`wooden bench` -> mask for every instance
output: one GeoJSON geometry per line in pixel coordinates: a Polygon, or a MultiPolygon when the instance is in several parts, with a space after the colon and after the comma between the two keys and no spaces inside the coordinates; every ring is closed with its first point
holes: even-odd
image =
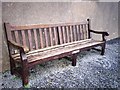
{"type": "Polygon", "coordinates": [[[55,24],[38,25],[20,26],[15,26],[11,25],[8,23],[4,23],[5,30],[7,41],[9,53],[10,61],[10,66],[11,74],[19,75],[21,78],[24,86],[28,84],[29,69],[31,69],[34,65],[42,63],[46,61],[48,61],[63,58],[61,57],[71,56],[72,60],[72,65],[75,66],[76,64],[76,59],[77,53],[78,53],[84,50],[88,50],[97,46],[99,46],[101,47],[100,52],[101,50],[101,55],[104,55],[105,49],[106,39],[105,41],[105,36],[109,36],[107,32],[103,32],[95,31],[90,29],[90,21],[88,18],[87,21],[80,23],[79,22],[75,23],[55,24]],[[102,40],[96,40],[92,39],[90,33],[102,34],[102,40]]]}

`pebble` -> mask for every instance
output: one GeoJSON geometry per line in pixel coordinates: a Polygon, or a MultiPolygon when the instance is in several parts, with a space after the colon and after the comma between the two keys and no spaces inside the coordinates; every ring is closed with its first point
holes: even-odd
{"type": "MultiPolygon", "coordinates": [[[[117,88],[119,84],[118,75],[118,69],[120,69],[118,66],[118,60],[116,59],[120,59],[120,57],[118,57],[118,45],[120,45],[120,38],[118,39],[112,40],[107,42],[105,55],[103,56],[100,55],[100,53],[94,50],[81,52],[78,54],[77,61],[77,66],[73,67],[72,65],[71,67],[71,63],[69,60],[63,59],[46,62],[43,64],[37,66],[30,71],[29,83],[31,88],[33,87],[34,88],[117,88]]],[[[0,73],[3,77],[2,76],[3,81],[2,86],[5,88],[12,88],[10,87],[16,88],[20,88],[22,87],[22,83],[21,79],[14,79],[14,76],[10,74],[10,71],[8,71],[4,73],[0,73]]]]}

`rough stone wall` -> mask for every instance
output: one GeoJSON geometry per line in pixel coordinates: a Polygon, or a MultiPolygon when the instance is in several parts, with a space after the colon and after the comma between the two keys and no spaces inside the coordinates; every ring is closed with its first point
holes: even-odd
{"type": "MultiPolygon", "coordinates": [[[[53,23],[72,22],[78,22],[84,20],[85,20],[88,18],[90,18],[92,22],[91,23],[91,28],[97,30],[101,30],[108,31],[110,35],[108,38],[108,39],[112,39],[118,37],[118,3],[116,2],[38,2],[34,3],[26,2],[10,2],[12,3],[7,2],[3,2],[2,5],[2,21],[5,22],[10,22],[11,24],[18,25],[37,24],[44,23],[42,24],[49,23],[53,23]]],[[[4,34],[3,36],[3,45],[2,47],[4,51],[2,61],[3,59],[3,70],[5,70],[9,68],[7,45],[6,44],[4,34]]],[[[95,38],[99,38],[98,36],[94,36],[95,38]]],[[[2,31],[2,30],[0,31],[1,33],[2,31]]]]}

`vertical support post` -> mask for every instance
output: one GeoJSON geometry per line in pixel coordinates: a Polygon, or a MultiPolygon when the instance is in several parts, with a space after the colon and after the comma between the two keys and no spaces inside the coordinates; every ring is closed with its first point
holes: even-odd
{"type": "Polygon", "coordinates": [[[10,45],[9,45],[8,41],[11,40],[12,40],[11,33],[10,29],[11,31],[10,24],[8,23],[4,23],[5,34],[7,42],[8,49],[10,61],[10,71],[13,76],[14,72],[15,64],[13,61],[11,57],[10,45]]]}
{"type": "Polygon", "coordinates": [[[104,55],[105,51],[106,41],[105,36],[106,36],[110,35],[107,33],[103,33],[102,36],[102,38],[104,42],[101,46],[101,55],[104,55]]]}
{"type": "Polygon", "coordinates": [[[106,34],[102,34],[102,38],[104,42],[101,46],[101,55],[104,55],[105,51],[106,42],[105,35],[106,34]]]}
{"type": "MultiPolygon", "coordinates": [[[[87,19],[88,25],[88,39],[92,38],[91,37],[90,32],[90,19],[87,19]]],[[[90,51],[90,49],[87,50],[90,51]]]]}
{"type": "Polygon", "coordinates": [[[105,51],[105,44],[107,43],[105,43],[101,45],[101,55],[104,55],[105,51]]]}
{"type": "Polygon", "coordinates": [[[76,66],[76,64],[77,54],[73,54],[72,57],[72,66],[76,66]]]}
{"type": "Polygon", "coordinates": [[[91,38],[90,33],[90,19],[87,19],[88,25],[88,38],[91,38]]]}

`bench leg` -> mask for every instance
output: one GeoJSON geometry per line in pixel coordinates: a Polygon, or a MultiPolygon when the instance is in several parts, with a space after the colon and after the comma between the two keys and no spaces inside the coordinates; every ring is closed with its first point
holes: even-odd
{"type": "Polygon", "coordinates": [[[11,58],[10,59],[10,71],[12,75],[14,74],[15,64],[14,60],[11,58]]]}
{"type": "Polygon", "coordinates": [[[104,55],[105,51],[105,42],[102,46],[101,44],[101,55],[104,55]]]}
{"type": "Polygon", "coordinates": [[[28,84],[28,70],[25,70],[25,67],[22,71],[22,82],[23,86],[27,86],[28,84]]]}
{"type": "Polygon", "coordinates": [[[29,83],[28,79],[29,75],[29,71],[27,65],[25,67],[25,62],[22,68],[22,73],[21,77],[22,79],[22,83],[24,87],[28,86],[28,81],[29,83]]]}
{"type": "Polygon", "coordinates": [[[76,66],[76,64],[77,54],[73,54],[75,55],[72,55],[72,66],[76,66]]]}

